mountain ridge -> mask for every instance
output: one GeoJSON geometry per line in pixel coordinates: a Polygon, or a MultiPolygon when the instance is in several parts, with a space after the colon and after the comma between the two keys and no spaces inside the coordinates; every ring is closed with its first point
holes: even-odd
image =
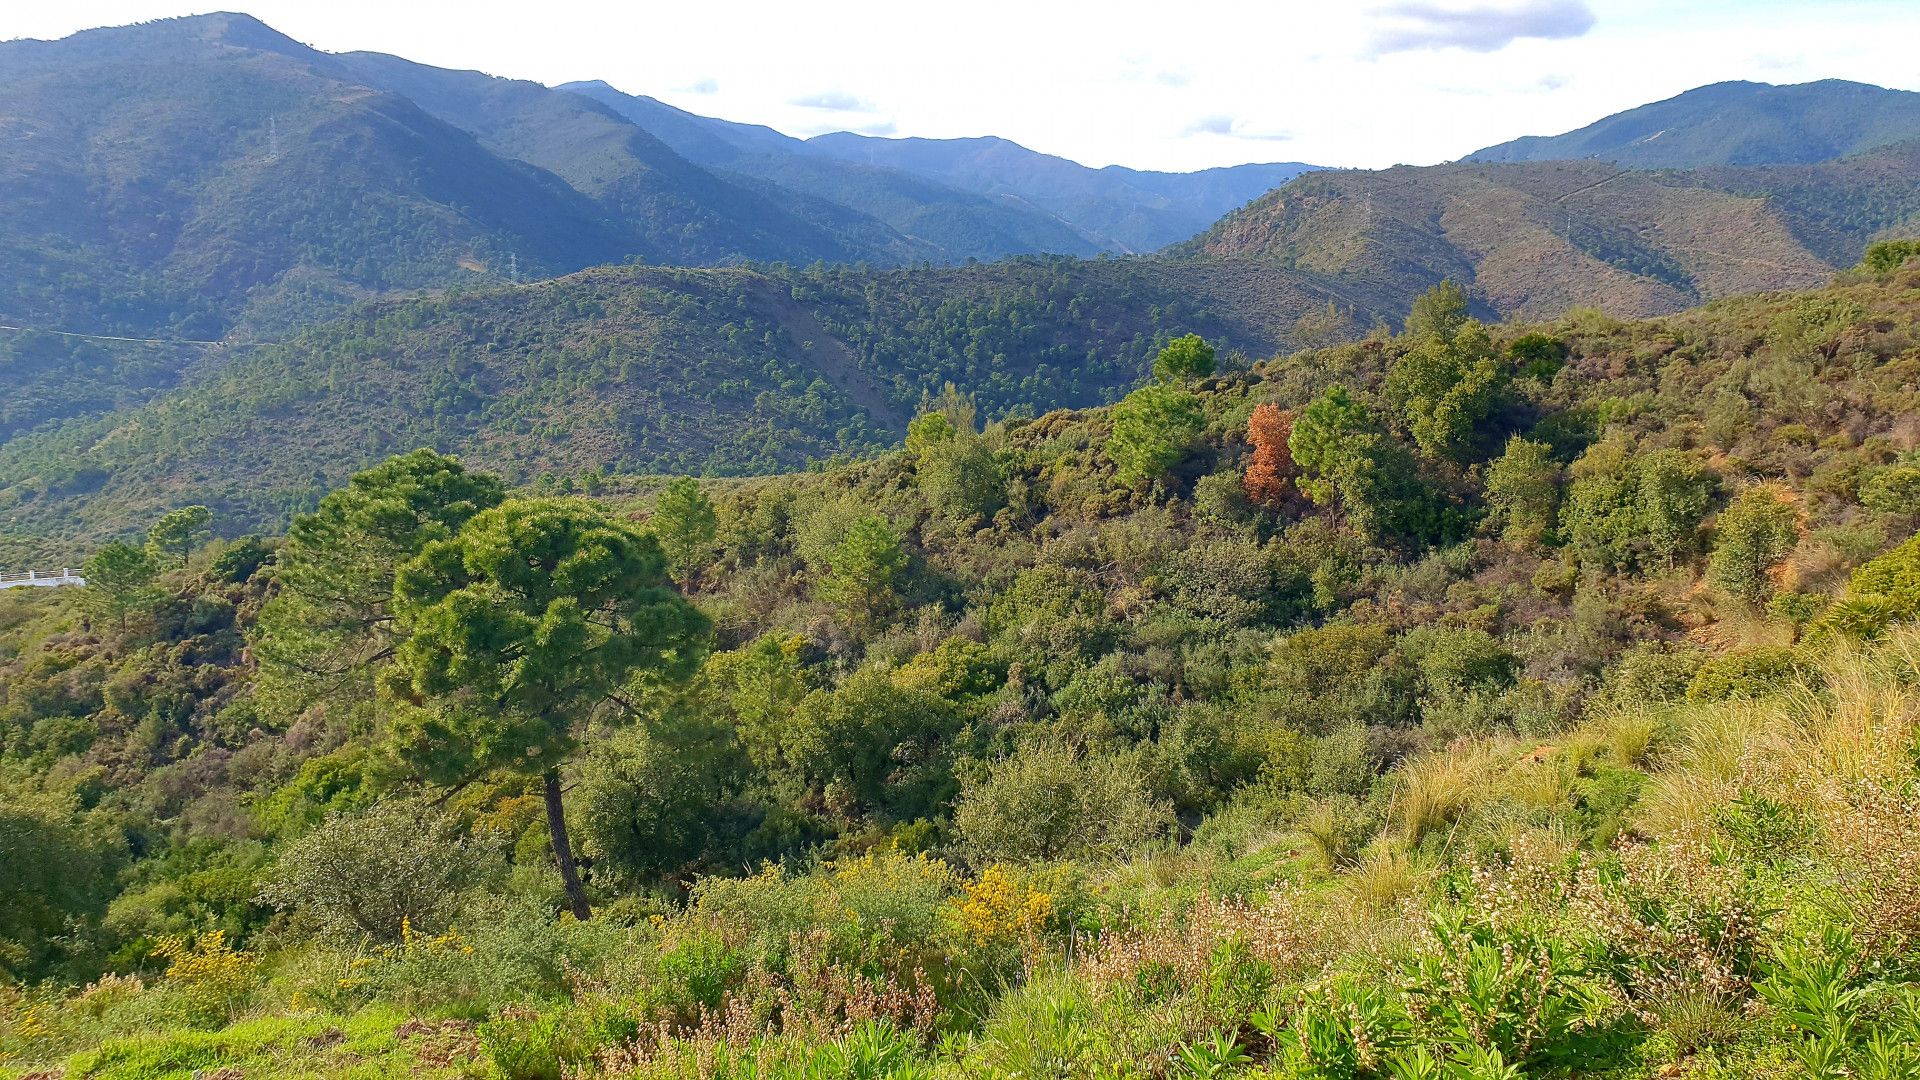
{"type": "Polygon", "coordinates": [[[1668,98],[1609,115],[1583,127],[1553,136],[1527,136],[1473,151],[1463,161],[1506,162],[1598,158],[1638,168],[1670,168],[1810,164],[1839,159],[1920,136],[1920,93],[1837,79],[1791,84],[1728,81],[1697,87],[1668,98]]]}

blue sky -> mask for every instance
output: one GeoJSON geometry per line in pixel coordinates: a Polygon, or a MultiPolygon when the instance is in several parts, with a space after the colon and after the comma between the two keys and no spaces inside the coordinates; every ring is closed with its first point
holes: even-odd
{"type": "MultiPolygon", "coordinates": [[[[767,124],[801,136],[832,130],[943,137],[996,134],[1086,163],[1172,169],[1283,159],[1365,167],[1438,162],[1522,134],[1552,134],[1701,84],[1733,78],[1786,83],[1836,76],[1920,91],[1920,3],[1915,0],[1215,0],[1074,2],[975,0],[965,4],[868,0],[659,2],[655,0],[227,0],[304,42],[332,51],[372,49],[431,63],[553,83],[592,77],[702,113],[767,124]]],[[[56,37],[84,28],[216,9],[220,5],[166,0],[79,0],[38,4],[0,3],[0,37],[56,37]]]]}

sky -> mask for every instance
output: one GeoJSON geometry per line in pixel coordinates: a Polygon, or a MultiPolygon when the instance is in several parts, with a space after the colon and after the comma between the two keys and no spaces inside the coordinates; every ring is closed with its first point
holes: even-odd
{"type": "MultiPolygon", "coordinates": [[[[1909,0],[1108,0],[812,0],[230,0],[224,9],[246,11],[296,39],[328,51],[374,50],[427,63],[555,84],[592,78],[702,114],[768,125],[802,137],[840,129],[887,136],[959,137],[992,134],[1084,163],[1182,171],[1252,161],[1293,161],[1367,168],[1446,161],[1523,134],[1553,134],[1705,83],[1735,79],[1782,83],[1837,77],[1920,91],[1920,2],[1909,0]]],[[[223,9],[200,0],[0,0],[0,38],[54,38],[86,28],[223,9]]]]}

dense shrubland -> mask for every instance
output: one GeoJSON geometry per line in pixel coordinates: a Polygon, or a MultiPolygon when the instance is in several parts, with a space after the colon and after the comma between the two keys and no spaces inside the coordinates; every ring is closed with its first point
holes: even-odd
{"type": "Polygon", "coordinates": [[[1895,264],[1811,294],[1744,297],[1659,321],[1624,323],[1584,311],[1549,326],[1480,326],[1450,288],[1423,298],[1404,332],[1221,371],[1205,341],[1176,340],[1141,386],[1112,408],[982,422],[962,389],[926,397],[900,451],[798,474],[700,483],[685,478],[591,501],[518,490],[424,450],[363,473],[278,539],[206,542],[206,516],[186,507],[94,557],[87,589],[0,592],[0,1063],[80,1077],[236,1075],[1352,1077],[1913,1076],[1920,1068],[1920,837],[1914,831],[1920,660],[1920,278],[1895,264]]]}
{"type": "Polygon", "coordinates": [[[270,345],[195,353],[144,345],[73,345],[33,337],[0,347],[0,359],[20,380],[0,410],[0,458],[0,562],[57,561],[131,529],[168,506],[205,503],[219,513],[225,534],[279,530],[349,476],[395,453],[429,445],[522,482],[596,488],[612,473],[688,472],[714,476],[794,469],[837,454],[869,455],[897,444],[922,395],[956,381],[990,413],[1093,406],[1126,392],[1171,337],[1198,331],[1241,364],[1296,337],[1343,341],[1374,317],[1364,308],[1328,309],[1329,294],[1285,268],[1138,259],[1025,258],[978,266],[885,270],[825,265],[726,270],[612,266],[534,285],[364,304],[270,345]]]}

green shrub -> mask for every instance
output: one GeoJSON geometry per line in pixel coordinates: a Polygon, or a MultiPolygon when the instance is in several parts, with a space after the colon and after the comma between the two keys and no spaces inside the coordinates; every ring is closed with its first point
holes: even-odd
{"type": "Polygon", "coordinates": [[[1709,659],[1698,668],[1687,688],[1686,696],[1689,701],[1708,702],[1739,698],[1760,698],[1783,692],[1796,684],[1801,675],[1801,668],[1792,650],[1783,648],[1756,648],[1733,652],[1709,659]]]}
{"type": "Polygon", "coordinates": [[[1063,746],[1035,744],[990,767],[982,778],[965,786],[954,812],[954,828],[967,850],[980,860],[1038,861],[1043,860],[1109,860],[1126,858],[1169,833],[1173,823],[1170,806],[1152,797],[1137,766],[1125,759],[1085,756],[1063,746]]]}
{"type": "Polygon", "coordinates": [[[336,813],[285,849],[261,888],[261,900],[282,910],[300,912],[325,933],[364,936],[378,942],[399,942],[407,931],[432,934],[450,925],[464,892],[482,883],[497,865],[487,852],[461,835],[455,823],[424,803],[397,799],[377,804],[361,814],[336,813]]]}
{"type": "Polygon", "coordinates": [[[1769,573],[1796,547],[1802,530],[1798,508],[1779,491],[1766,487],[1754,487],[1742,492],[1715,522],[1715,546],[1710,559],[1707,576],[1712,585],[1749,602],[1762,603],[1772,595],[1775,587],[1769,573]]]}
{"type": "Polygon", "coordinates": [[[1920,256],[1920,239],[1895,239],[1880,241],[1870,244],[1866,250],[1861,267],[1870,273],[1890,273],[1901,268],[1907,261],[1920,256]]]}

